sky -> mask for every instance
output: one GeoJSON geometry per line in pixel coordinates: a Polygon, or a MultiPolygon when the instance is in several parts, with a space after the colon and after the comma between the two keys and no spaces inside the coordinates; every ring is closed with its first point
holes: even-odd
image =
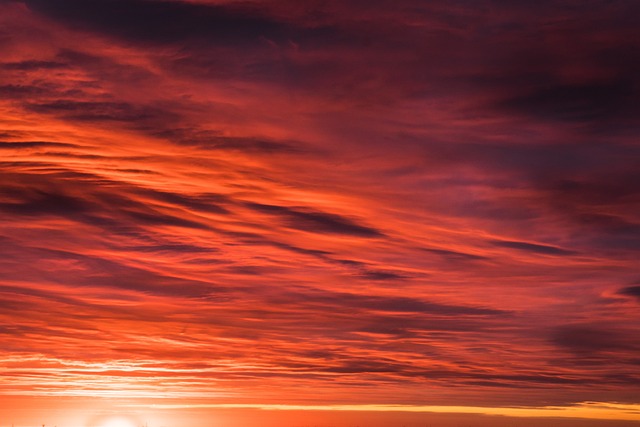
{"type": "Polygon", "coordinates": [[[640,425],[640,53],[640,2],[633,0],[277,0],[0,0],[0,426],[115,427],[466,427],[470,426],[627,427],[640,425]]]}

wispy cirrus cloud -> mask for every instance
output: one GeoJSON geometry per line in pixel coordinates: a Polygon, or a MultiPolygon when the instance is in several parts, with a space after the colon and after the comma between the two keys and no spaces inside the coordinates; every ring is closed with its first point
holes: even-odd
{"type": "Polygon", "coordinates": [[[215,405],[222,399],[269,405],[348,404],[448,405],[452,401],[473,407],[549,406],[589,401],[637,403],[637,253],[639,238],[637,82],[636,4],[627,1],[599,2],[465,2],[273,3],[269,2],[28,0],[1,3],[0,62],[0,254],[0,315],[2,394],[158,397],[215,405]]]}

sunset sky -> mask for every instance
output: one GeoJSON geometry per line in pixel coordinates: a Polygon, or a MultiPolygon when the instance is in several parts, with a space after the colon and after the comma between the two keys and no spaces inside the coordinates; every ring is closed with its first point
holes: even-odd
{"type": "Polygon", "coordinates": [[[0,0],[0,427],[308,427],[628,427],[640,425],[640,0],[0,0]]]}

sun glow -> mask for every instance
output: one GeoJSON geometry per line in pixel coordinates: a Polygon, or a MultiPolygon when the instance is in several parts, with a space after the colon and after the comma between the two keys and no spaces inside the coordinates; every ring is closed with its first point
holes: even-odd
{"type": "Polygon", "coordinates": [[[105,418],[101,419],[96,423],[95,422],[95,427],[140,427],[136,421],[130,417],[126,416],[110,416],[105,418]]]}

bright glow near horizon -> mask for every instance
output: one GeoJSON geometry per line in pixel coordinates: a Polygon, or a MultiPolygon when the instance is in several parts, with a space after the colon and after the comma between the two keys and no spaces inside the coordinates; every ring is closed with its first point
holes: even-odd
{"type": "Polygon", "coordinates": [[[137,425],[132,419],[122,416],[111,416],[101,421],[97,427],[143,427],[137,425]]]}

